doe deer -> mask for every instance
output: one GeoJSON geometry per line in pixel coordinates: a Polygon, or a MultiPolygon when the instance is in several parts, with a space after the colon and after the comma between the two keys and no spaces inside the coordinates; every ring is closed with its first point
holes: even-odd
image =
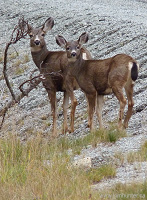
{"type": "MultiPolygon", "coordinates": [[[[56,122],[57,118],[57,111],[56,92],[59,91],[64,92],[63,109],[64,120],[63,125],[63,133],[66,133],[68,131],[67,120],[67,109],[69,101],[69,96],[70,96],[72,104],[71,113],[71,118],[70,131],[73,132],[74,130],[74,118],[75,110],[77,103],[76,99],[74,96],[73,90],[77,89],[79,87],[75,79],[67,73],[68,68],[67,67],[68,62],[67,60],[67,56],[65,51],[48,51],[44,37],[49,30],[51,30],[54,25],[54,20],[50,16],[45,22],[41,28],[33,28],[32,26],[28,24],[28,34],[30,37],[30,44],[32,57],[34,62],[40,71],[44,76],[45,78],[42,82],[48,94],[49,99],[51,104],[51,108],[53,119],[53,135],[56,136],[57,132],[56,122]],[[60,74],[63,76],[51,76],[48,74],[56,72],[62,73],[60,74]],[[69,84],[65,88],[64,80],[66,79],[69,84]]],[[[84,56],[88,57],[86,58],[91,58],[89,51],[84,48],[81,49],[83,56],[84,56]]]]}
{"type": "Polygon", "coordinates": [[[58,45],[65,49],[66,49],[68,60],[68,65],[71,71],[71,73],[76,79],[80,87],[85,93],[88,100],[88,105],[89,109],[88,114],[89,117],[88,122],[90,129],[93,130],[93,116],[96,106],[96,112],[98,119],[99,123],[99,127],[101,128],[103,127],[102,118],[102,108],[104,100],[104,95],[110,94],[113,92],[119,101],[120,107],[119,113],[118,126],[121,127],[127,128],[130,117],[131,117],[134,103],[133,98],[133,89],[134,83],[138,76],[139,65],[133,58],[128,55],[124,54],[119,54],[107,59],[99,60],[83,60],[81,52],[82,45],[88,41],[88,35],[86,32],[81,35],[77,41],[68,41],[63,37],[59,35],[55,38],[58,45]],[[124,113],[124,109],[127,102],[125,97],[123,93],[123,87],[125,90],[128,101],[128,108],[126,116],[124,120],[124,124],[122,124],[122,121],[124,113]]]}

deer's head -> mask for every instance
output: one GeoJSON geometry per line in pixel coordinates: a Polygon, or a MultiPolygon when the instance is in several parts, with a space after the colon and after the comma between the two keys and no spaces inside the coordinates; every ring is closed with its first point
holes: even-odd
{"type": "Polygon", "coordinates": [[[80,51],[83,44],[87,42],[88,40],[88,35],[85,31],[84,33],[82,33],[78,40],[74,41],[68,41],[70,42],[66,41],[66,39],[62,36],[58,35],[56,38],[56,43],[60,46],[66,50],[67,54],[68,61],[73,62],[75,62],[79,57],[81,53],[81,51],[80,51]]]}
{"type": "Polygon", "coordinates": [[[44,46],[45,45],[46,45],[44,38],[46,34],[49,30],[51,30],[54,25],[54,22],[53,17],[52,19],[51,17],[47,19],[41,28],[34,28],[30,25],[28,25],[28,34],[30,37],[30,41],[31,51],[37,51],[41,50],[44,46]]]}

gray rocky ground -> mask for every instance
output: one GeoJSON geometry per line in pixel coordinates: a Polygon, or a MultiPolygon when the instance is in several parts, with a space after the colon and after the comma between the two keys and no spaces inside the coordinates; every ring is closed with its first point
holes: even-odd
{"type": "MultiPolygon", "coordinates": [[[[99,166],[99,162],[107,160],[108,157],[112,157],[117,151],[125,155],[129,152],[139,150],[141,145],[147,138],[147,120],[146,116],[147,106],[147,67],[147,1],[145,0],[87,0],[83,1],[79,0],[72,1],[68,0],[53,1],[29,0],[1,0],[0,5],[0,57],[2,58],[6,42],[8,42],[13,29],[19,18],[22,14],[33,26],[40,26],[51,15],[55,21],[55,25],[46,38],[48,49],[53,50],[60,49],[55,42],[55,37],[58,33],[64,36],[68,39],[77,39],[82,32],[87,31],[90,36],[89,42],[86,46],[95,58],[101,59],[109,57],[119,53],[125,53],[130,55],[136,59],[140,64],[140,69],[139,76],[134,89],[134,102],[135,100],[134,112],[129,124],[127,131],[128,137],[121,139],[113,145],[99,144],[97,148],[90,147],[82,151],[81,155],[75,157],[75,163],[85,158],[93,165],[99,166]]],[[[38,88],[30,92],[29,96],[22,99],[20,103],[9,110],[6,116],[4,125],[0,133],[1,137],[6,136],[9,132],[17,134],[23,140],[30,138],[38,132],[42,133],[47,139],[52,127],[52,123],[50,107],[45,89],[40,84],[38,88]]],[[[18,86],[30,77],[32,71],[36,68],[31,58],[29,46],[29,38],[19,42],[8,51],[11,56],[17,51],[19,56],[10,59],[8,65],[8,72],[10,75],[10,79],[16,93],[18,92],[18,86]],[[23,69],[23,73],[16,73],[17,68],[16,64],[19,59],[21,62],[19,68],[23,69]],[[26,64],[24,58],[28,54],[29,60],[26,64]]],[[[147,175],[147,163],[143,162],[139,170],[125,162],[125,165],[117,167],[117,177],[113,180],[105,180],[95,187],[99,188],[119,182],[126,182],[132,180],[144,180],[147,175]]],[[[72,135],[77,138],[87,134],[90,130],[86,128],[87,124],[87,107],[85,97],[80,90],[75,92],[78,102],[76,113],[75,131],[72,135]]],[[[119,108],[116,98],[112,95],[105,98],[106,100],[103,112],[103,118],[106,126],[117,119],[118,108],[119,108]]],[[[11,97],[6,87],[2,74],[3,63],[1,61],[0,66],[0,108],[2,108],[11,97]]],[[[58,124],[59,134],[61,131],[63,118],[62,105],[63,93],[57,93],[58,103],[58,124]]]]}

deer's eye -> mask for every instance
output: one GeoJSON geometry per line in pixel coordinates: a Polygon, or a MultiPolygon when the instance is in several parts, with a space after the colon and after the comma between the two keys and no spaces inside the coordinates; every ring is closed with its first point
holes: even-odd
{"type": "Polygon", "coordinates": [[[28,35],[30,36],[31,39],[33,36],[33,34],[28,35]]]}
{"type": "Polygon", "coordinates": [[[45,33],[43,33],[40,35],[44,37],[45,35],[45,33]]]}
{"type": "Polygon", "coordinates": [[[66,50],[69,51],[70,49],[71,48],[67,47],[66,50]]]}
{"type": "Polygon", "coordinates": [[[78,51],[80,48],[79,46],[76,47],[78,51]]]}

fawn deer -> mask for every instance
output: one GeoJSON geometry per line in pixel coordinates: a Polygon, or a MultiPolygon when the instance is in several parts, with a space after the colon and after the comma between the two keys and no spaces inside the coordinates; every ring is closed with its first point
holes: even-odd
{"type": "MultiPolygon", "coordinates": [[[[73,90],[77,89],[79,87],[76,81],[72,76],[67,73],[68,70],[67,65],[68,64],[66,52],[64,51],[48,51],[44,37],[49,30],[51,30],[54,25],[54,20],[50,16],[45,22],[41,28],[34,28],[30,25],[28,23],[28,34],[30,37],[30,44],[32,57],[34,62],[42,74],[43,74],[45,78],[42,82],[48,94],[49,99],[51,104],[51,108],[53,119],[53,136],[57,135],[56,119],[57,121],[57,107],[56,92],[59,91],[64,92],[63,109],[64,120],[63,125],[63,133],[66,133],[68,131],[67,120],[67,107],[68,109],[69,96],[70,96],[72,104],[71,113],[71,118],[70,131],[73,132],[74,130],[74,116],[77,103],[77,101],[74,95],[73,90]],[[48,75],[55,72],[62,74],[60,75],[52,76],[48,75]],[[65,78],[69,84],[68,84],[66,88],[64,82],[65,78]]],[[[81,51],[83,55],[87,58],[91,58],[89,51],[82,47],[81,51]]]]}
{"type": "Polygon", "coordinates": [[[103,102],[104,95],[110,94],[113,92],[117,98],[119,102],[120,106],[118,123],[118,127],[122,127],[127,128],[130,117],[131,117],[134,103],[133,98],[133,88],[136,78],[137,80],[138,74],[139,66],[137,62],[133,58],[128,55],[124,54],[119,54],[107,59],[99,60],[83,60],[81,52],[82,45],[88,41],[88,35],[86,32],[81,35],[77,41],[68,41],[63,37],[59,35],[55,38],[58,45],[65,49],[66,49],[68,60],[68,67],[70,68],[70,72],[76,79],[80,87],[85,93],[88,100],[88,105],[89,109],[88,114],[89,118],[88,120],[88,124],[91,130],[93,130],[93,116],[96,106],[96,113],[98,118],[99,124],[100,129],[103,127],[102,118],[102,110],[103,102]],[[123,93],[123,89],[124,87],[128,102],[128,108],[126,116],[122,125],[122,122],[124,113],[124,109],[127,102],[125,97],[123,93]]]}

